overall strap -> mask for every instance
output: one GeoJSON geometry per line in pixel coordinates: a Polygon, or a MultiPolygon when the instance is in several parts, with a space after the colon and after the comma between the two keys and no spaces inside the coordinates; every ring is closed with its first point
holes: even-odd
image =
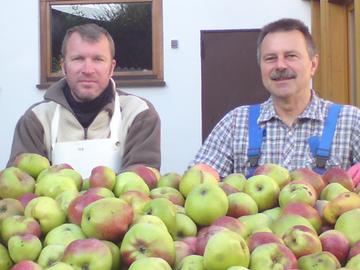
{"type": "Polygon", "coordinates": [[[337,120],[342,107],[342,105],[338,104],[330,104],[328,114],[325,121],[321,139],[318,146],[316,150],[316,166],[313,170],[321,174],[325,172],[325,167],[326,163],[330,156],[332,142],[336,127],[337,120]]]}
{"type": "Polygon", "coordinates": [[[260,114],[260,104],[256,104],[254,105],[250,105],[249,108],[249,117],[248,124],[249,128],[248,139],[249,144],[247,154],[250,165],[247,175],[248,177],[252,176],[255,170],[258,165],[258,163],[260,156],[260,152],[262,141],[263,134],[263,130],[261,128],[257,123],[257,120],[260,114]]]}

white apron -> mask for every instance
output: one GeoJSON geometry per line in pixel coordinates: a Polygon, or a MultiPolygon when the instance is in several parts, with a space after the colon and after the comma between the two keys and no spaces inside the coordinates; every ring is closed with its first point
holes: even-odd
{"type": "Polygon", "coordinates": [[[70,165],[85,178],[89,177],[92,169],[97,166],[102,165],[112,168],[117,173],[119,173],[121,168],[122,152],[122,144],[119,140],[120,136],[121,118],[121,113],[118,96],[115,92],[115,103],[114,112],[110,122],[110,129],[111,133],[110,138],[100,139],[83,140],[63,142],[57,142],[57,137],[59,125],[60,113],[60,105],[57,105],[51,125],[52,157],[52,164],[57,164],[66,163],[70,165]]]}

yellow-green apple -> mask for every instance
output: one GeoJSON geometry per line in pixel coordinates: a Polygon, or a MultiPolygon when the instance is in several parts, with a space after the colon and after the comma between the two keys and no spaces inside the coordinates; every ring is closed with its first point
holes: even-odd
{"type": "Polygon", "coordinates": [[[24,171],[30,175],[34,178],[38,178],[36,177],[44,170],[50,167],[50,163],[48,159],[45,157],[41,155],[34,153],[22,153],[17,156],[16,157],[13,163],[13,165],[19,168],[24,171]]]}
{"type": "Polygon", "coordinates": [[[76,239],[85,239],[86,237],[80,226],[77,225],[72,223],[64,223],[54,228],[46,234],[44,241],[45,246],[49,245],[60,244],[66,246],[76,239]]]}
{"type": "Polygon", "coordinates": [[[158,182],[161,176],[161,174],[159,170],[159,169],[156,168],[151,166],[145,166],[152,171],[155,175],[157,179],[157,183],[158,182]]]}
{"type": "Polygon", "coordinates": [[[3,220],[1,227],[1,238],[6,244],[7,242],[11,236],[19,234],[23,234],[27,233],[35,235],[40,238],[42,233],[41,232],[40,224],[39,223],[36,219],[32,217],[28,217],[21,215],[11,215],[13,216],[9,216],[3,220]]]}
{"type": "Polygon", "coordinates": [[[120,261],[120,247],[116,244],[113,242],[106,240],[102,240],[102,242],[106,244],[106,245],[109,249],[111,251],[112,257],[112,265],[111,270],[116,270],[120,269],[121,262],[120,261]]]}
{"type": "Polygon", "coordinates": [[[88,176],[87,178],[84,178],[82,183],[81,190],[82,191],[86,191],[90,188],[90,184],[88,176]]]}
{"type": "Polygon", "coordinates": [[[74,268],[70,265],[66,263],[62,262],[55,262],[55,263],[48,267],[44,268],[44,270],[74,270],[74,268]]]}
{"type": "Polygon", "coordinates": [[[359,254],[360,254],[360,241],[355,242],[352,246],[351,245],[348,255],[348,257],[346,258],[350,259],[355,256],[359,254]]]}
{"type": "Polygon", "coordinates": [[[261,211],[272,208],[276,206],[278,202],[279,191],[280,191],[278,184],[270,176],[264,175],[255,175],[247,179],[244,188],[244,192],[251,196],[256,202],[258,206],[258,210],[261,211]]]}
{"type": "Polygon", "coordinates": [[[301,202],[306,203],[312,206],[314,206],[318,196],[316,191],[312,185],[302,180],[295,180],[290,182],[282,188],[279,194],[279,199],[278,197],[280,207],[284,208],[287,204],[297,202],[301,202]]]}
{"type": "Polygon", "coordinates": [[[149,195],[150,191],[149,187],[146,183],[137,173],[129,171],[125,172],[123,172],[117,175],[115,185],[113,191],[116,197],[118,197],[124,192],[132,190],[143,192],[144,194],[149,195]]]}
{"type": "Polygon", "coordinates": [[[35,193],[31,192],[30,193],[26,193],[19,197],[18,198],[17,200],[20,201],[24,208],[25,208],[29,201],[36,197],[38,197],[35,193]]]}
{"type": "Polygon", "coordinates": [[[86,239],[81,239],[75,240],[68,245],[65,249],[62,261],[71,265],[75,270],[78,269],[107,270],[111,270],[112,264],[112,255],[110,250],[105,243],[98,239],[94,238],[88,238],[86,239]]]}
{"type": "Polygon", "coordinates": [[[35,261],[38,257],[42,249],[42,244],[40,239],[36,236],[32,234],[17,234],[19,235],[14,235],[9,238],[7,245],[9,253],[9,254],[13,262],[17,263],[23,260],[30,260],[35,261]]]}
{"type": "Polygon", "coordinates": [[[126,233],[121,243],[120,249],[121,259],[125,266],[130,266],[134,261],[144,257],[159,257],[164,259],[171,266],[173,266],[175,259],[175,248],[173,239],[169,232],[162,227],[156,224],[146,223],[137,223],[130,227],[130,228],[126,233]]]}
{"type": "Polygon", "coordinates": [[[92,237],[103,240],[117,241],[121,239],[127,230],[133,219],[133,211],[130,205],[125,201],[121,199],[117,198],[103,198],[93,202],[86,206],[83,211],[83,215],[81,221],[81,228],[87,237],[91,238],[92,237]]]}
{"type": "Polygon", "coordinates": [[[263,213],[257,213],[257,214],[242,216],[238,218],[245,226],[246,234],[246,238],[250,235],[255,231],[260,231],[270,227],[273,221],[270,217],[263,213]]]}
{"type": "Polygon", "coordinates": [[[145,270],[143,269],[150,270],[170,270],[172,269],[168,263],[164,259],[157,257],[144,257],[142,258],[141,258],[132,263],[128,269],[129,270],[145,270]]]}
{"type": "Polygon", "coordinates": [[[282,208],[278,206],[278,207],[271,208],[264,211],[262,213],[266,215],[273,221],[280,217],[280,216],[282,212],[282,208]]]}
{"type": "Polygon", "coordinates": [[[200,184],[204,183],[208,183],[215,184],[217,187],[219,183],[219,180],[211,173],[202,170],[198,167],[192,166],[183,174],[180,180],[179,185],[179,190],[183,195],[186,199],[187,196],[194,187],[200,184]]]}
{"type": "Polygon", "coordinates": [[[143,210],[143,214],[147,214],[156,216],[160,218],[164,223],[166,225],[167,229],[172,236],[174,237],[176,234],[176,208],[174,204],[172,202],[165,198],[156,198],[151,200],[144,206],[143,210]]]}
{"type": "Polygon", "coordinates": [[[32,199],[26,206],[24,211],[24,215],[28,217],[32,217],[38,221],[40,225],[41,230],[43,234],[47,234],[51,230],[56,227],[64,223],[65,223],[66,217],[65,212],[61,208],[59,204],[53,198],[44,196],[39,196],[39,197],[32,199]]]}
{"type": "Polygon", "coordinates": [[[14,215],[23,215],[24,209],[24,207],[20,201],[16,199],[12,198],[5,198],[0,200],[0,227],[2,222],[6,217],[14,215]]]}
{"type": "Polygon", "coordinates": [[[271,224],[271,230],[277,235],[282,238],[285,233],[292,227],[298,225],[302,225],[306,226],[311,229],[316,233],[316,231],[311,224],[306,218],[299,215],[288,214],[280,217],[271,224]]]}
{"type": "Polygon", "coordinates": [[[266,163],[257,167],[255,171],[254,170],[254,175],[266,175],[272,178],[278,185],[280,189],[284,187],[286,184],[290,182],[290,174],[288,170],[284,167],[278,164],[270,163],[266,163]]]}
{"type": "Polygon", "coordinates": [[[229,230],[227,228],[215,225],[211,225],[209,226],[201,227],[198,232],[195,248],[195,253],[198,255],[203,256],[204,254],[205,248],[209,239],[214,235],[219,232],[223,230],[229,230]]]}
{"type": "Polygon", "coordinates": [[[67,176],[62,175],[55,173],[50,173],[45,175],[38,180],[37,181],[35,187],[35,194],[38,196],[47,196],[55,199],[59,194],[65,191],[71,191],[75,192],[78,191],[77,185],[73,179],[67,176]]]}
{"type": "Polygon", "coordinates": [[[357,255],[356,255],[350,259],[349,260],[346,264],[345,266],[347,269],[354,270],[359,270],[360,268],[360,254],[359,254],[357,255]]]}
{"type": "Polygon", "coordinates": [[[264,244],[271,243],[275,243],[284,244],[283,239],[271,232],[262,231],[258,231],[253,233],[246,239],[248,247],[251,253],[257,246],[264,244]]]}
{"type": "Polygon", "coordinates": [[[342,264],[344,264],[348,257],[348,256],[350,249],[350,243],[349,241],[344,234],[339,231],[331,229],[323,232],[319,235],[320,240],[322,245],[322,249],[323,251],[327,251],[331,253],[335,256],[337,257],[338,261],[342,264]]]}
{"type": "Polygon", "coordinates": [[[138,223],[147,223],[154,224],[159,226],[163,229],[167,231],[167,228],[165,224],[158,216],[147,214],[143,215],[136,216],[132,223],[131,226],[138,223]]]}
{"type": "Polygon", "coordinates": [[[153,188],[157,187],[158,181],[158,175],[154,170],[149,167],[142,164],[136,164],[138,165],[131,166],[131,167],[127,169],[127,171],[132,172],[134,172],[142,178],[147,185],[148,185],[149,189],[153,189],[153,188]]]}
{"type": "Polygon", "coordinates": [[[229,184],[223,182],[219,182],[219,185],[227,195],[229,195],[233,193],[239,192],[239,190],[233,186],[229,184]]]}
{"type": "Polygon", "coordinates": [[[199,184],[193,188],[186,198],[184,207],[187,215],[198,225],[209,225],[218,218],[226,215],[228,210],[229,204],[226,193],[217,185],[208,183],[199,184]],[[211,209],[211,211],[208,210],[211,209]]]}
{"type": "Polygon", "coordinates": [[[176,257],[175,258],[174,267],[176,268],[184,257],[195,254],[195,252],[187,242],[179,240],[175,240],[174,242],[175,250],[176,257]]]}
{"type": "Polygon", "coordinates": [[[272,242],[274,243],[268,243],[257,246],[252,252],[250,258],[250,270],[262,270],[285,269],[283,270],[297,269],[297,259],[290,249],[283,244],[272,242]]]}
{"type": "Polygon", "coordinates": [[[353,192],[346,192],[339,195],[334,199],[327,204],[325,206],[323,210],[323,215],[326,221],[331,224],[335,224],[338,217],[343,213],[350,210],[360,208],[360,195],[357,194],[353,192]]]}
{"type": "Polygon", "coordinates": [[[184,197],[183,196],[179,190],[172,187],[167,187],[163,186],[165,187],[161,187],[153,188],[150,192],[150,196],[152,199],[157,198],[165,198],[169,200],[173,203],[177,205],[183,206],[185,201],[184,197]]]}
{"type": "Polygon", "coordinates": [[[238,192],[228,195],[229,207],[226,215],[237,218],[241,216],[248,215],[250,215],[258,213],[258,207],[256,202],[251,196],[246,193],[242,192],[238,192]]]}
{"type": "Polygon", "coordinates": [[[30,260],[24,260],[14,264],[11,268],[11,270],[42,270],[41,266],[35,262],[34,262],[30,260]]]}
{"type": "Polygon", "coordinates": [[[193,220],[191,218],[184,214],[180,213],[176,213],[176,233],[174,237],[173,235],[174,240],[178,240],[182,239],[186,237],[195,236],[197,235],[197,226],[193,220]]]}
{"type": "Polygon", "coordinates": [[[101,165],[100,165],[93,168],[89,177],[89,183],[90,187],[104,187],[112,191],[115,185],[116,177],[116,173],[109,167],[101,165]]]}
{"type": "Polygon", "coordinates": [[[104,198],[104,197],[95,193],[90,192],[90,193],[85,192],[85,193],[73,199],[70,203],[67,210],[67,217],[70,222],[79,225],[81,224],[81,222],[83,210],[86,206],[93,202],[101,199],[104,198]]]}
{"type": "Polygon", "coordinates": [[[41,267],[45,268],[49,267],[55,263],[60,262],[63,256],[66,246],[61,244],[51,244],[53,245],[48,245],[43,247],[41,251],[37,260],[37,262],[41,267]]]}
{"type": "Polygon", "coordinates": [[[307,182],[313,186],[317,192],[318,196],[319,195],[324,187],[325,187],[325,183],[321,175],[317,173],[311,169],[306,167],[301,167],[303,168],[298,168],[294,170],[290,171],[290,175],[291,181],[298,180],[302,180],[307,182]]]}
{"type": "Polygon", "coordinates": [[[220,227],[224,227],[239,234],[240,236],[244,237],[247,235],[247,231],[246,230],[245,225],[243,222],[236,218],[228,216],[222,216],[214,221],[211,225],[220,226],[220,227]]]}
{"type": "Polygon", "coordinates": [[[102,197],[115,197],[115,194],[110,190],[104,187],[96,187],[90,188],[90,187],[85,191],[83,191],[80,193],[86,195],[91,193],[92,194],[96,194],[101,196],[102,197]]]}
{"type": "Polygon", "coordinates": [[[12,198],[16,199],[25,194],[33,192],[35,188],[35,179],[27,173],[16,167],[8,167],[1,171],[0,172],[0,198],[12,198]]]}
{"type": "Polygon", "coordinates": [[[322,251],[320,252],[300,257],[298,260],[298,265],[299,269],[304,270],[334,270],[340,268],[341,266],[339,262],[335,256],[331,253],[326,251],[322,251]]]}
{"type": "Polygon", "coordinates": [[[246,177],[241,173],[232,173],[223,178],[222,182],[232,186],[238,190],[239,191],[243,191],[246,180],[246,177]]]}
{"type": "Polygon", "coordinates": [[[146,204],[151,200],[150,196],[145,194],[145,193],[138,191],[127,191],[121,194],[120,194],[119,198],[124,200],[131,206],[133,210],[134,216],[141,215],[146,204]]]}
{"type": "Polygon", "coordinates": [[[228,270],[250,270],[248,268],[240,266],[233,266],[227,269],[228,270]]]}
{"type": "Polygon", "coordinates": [[[311,224],[316,231],[316,232],[320,232],[320,229],[322,225],[322,219],[320,215],[316,209],[310,205],[306,203],[302,202],[297,202],[293,203],[290,203],[285,206],[282,210],[281,215],[289,215],[287,214],[294,215],[299,215],[306,218],[311,224]]]}
{"type": "Polygon", "coordinates": [[[0,269],[6,270],[11,268],[10,267],[14,264],[13,263],[10,257],[9,253],[7,249],[4,245],[0,243],[0,269]]]}
{"type": "Polygon", "coordinates": [[[250,253],[247,245],[244,239],[238,234],[232,231],[228,230],[222,230],[211,237],[208,241],[206,245],[203,257],[204,257],[204,267],[209,270],[226,269],[232,266],[241,266],[248,267],[250,259],[250,253]]]}
{"type": "Polygon", "coordinates": [[[71,202],[81,194],[76,190],[77,191],[72,190],[68,190],[68,191],[61,192],[60,194],[55,197],[55,199],[58,203],[63,211],[64,211],[67,216],[68,214],[68,209],[71,202]]]}
{"type": "Polygon", "coordinates": [[[285,232],[282,238],[285,244],[294,254],[298,258],[307,255],[316,253],[322,251],[322,245],[318,235],[311,229],[306,226],[302,225],[295,225],[285,232]]]}
{"type": "Polygon", "coordinates": [[[185,257],[181,260],[180,261],[175,269],[176,270],[189,270],[193,269],[200,270],[206,270],[204,266],[204,260],[203,256],[192,254],[194,255],[189,255],[185,257]]]}
{"type": "Polygon", "coordinates": [[[360,241],[360,209],[352,209],[340,215],[336,221],[334,229],[339,231],[343,233],[347,238],[350,242],[351,246],[352,245],[358,241],[360,241]]]}
{"type": "Polygon", "coordinates": [[[346,170],[339,167],[331,167],[322,175],[323,179],[327,184],[334,183],[338,183],[342,185],[347,189],[350,191],[354,191],[354,184],[350,174],[348,174],[346,170]]]}
{"type": "Polygon", "coordinates": [[[198,164],[194,164],[193,167],[197,168],[204,172],[205,173],[207,173],[212,175],[217,179],[215,180],[220,181],[220,177],[218,172],[214,168],[209,165],[205,163],[196,163],[198,164]]]}
{"type": "Polygon", "coordinates": [[[349,190],[342,185],[338,183],[329,183],[331,184],[327,184],[323,189],[320,195],[320,199],[323,200],[331,201],[341,194],[347,192],[349,192],[349,190]]]}
{"type": "Polygon", "coordinates": [[[174,189],[179,189],[179,184],[181,177],[181,176],[179,173],[175,172],[168,172],[168,173],[161,175],[158,182],[157,186],[160,187],[166,186],[176,188],[174,189]]]}

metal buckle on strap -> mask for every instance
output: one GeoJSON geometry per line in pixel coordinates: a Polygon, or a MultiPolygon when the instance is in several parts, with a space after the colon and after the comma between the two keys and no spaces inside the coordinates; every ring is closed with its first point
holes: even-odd
{"type": "Polygon", "coordinates": [[[256,167],[258,166],[259,156],[250,156],[248,160],[251,167],[256,167]]]}
{"type": "Polygon", "coordinates": [[[326,163],[328,159],[327,157],[317,156],[316,159],[316,166],[319,168],[325,168],[326,164],[326,163]]]}

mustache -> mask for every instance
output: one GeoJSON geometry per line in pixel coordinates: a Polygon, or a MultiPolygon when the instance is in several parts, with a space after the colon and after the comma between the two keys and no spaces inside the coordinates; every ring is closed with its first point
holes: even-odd
{"type": "Polygon", "coordinates": [[[289,69],[275,69],[270,73],[270,77],[271,79],[276,81],[279,80],[289,79],[293,79],[297,77],[297,74],[293,71],[289,69]]]}

